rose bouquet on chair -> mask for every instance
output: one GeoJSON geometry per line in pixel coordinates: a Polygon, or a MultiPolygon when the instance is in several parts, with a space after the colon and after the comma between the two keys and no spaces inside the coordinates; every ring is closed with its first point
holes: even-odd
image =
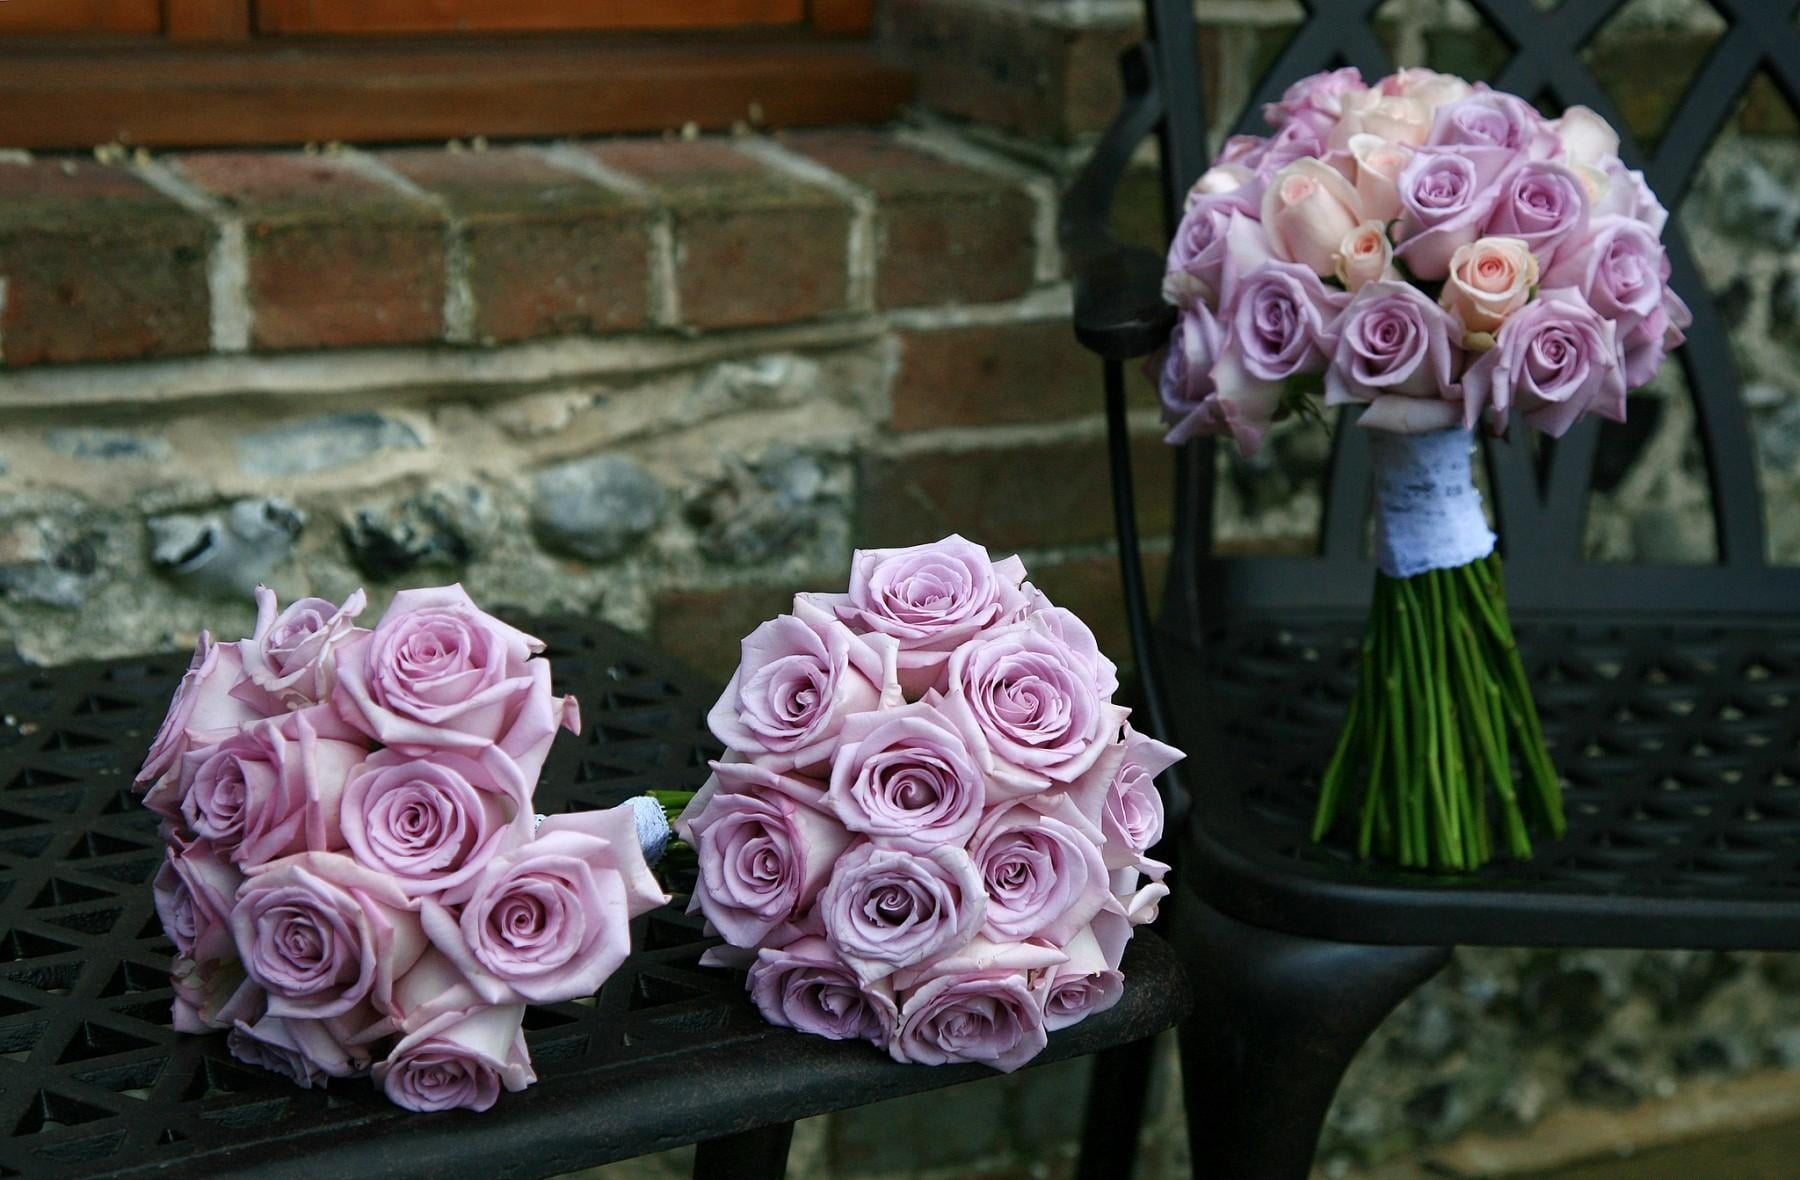
{"type": "Polygon", "coordinates": [[[1616,132],[1594,112],[1578,106],[1549,121],[1520,98],[1427,70],[1405,70],[1368,86],[1348,68],[1303,79],[1264,111],[1271,135],[1234,137],[1192,190],[1168,257],[1164,295],[1180,309],[1176,329],[1154,370],[1172,442],[1226,433],[1249,455],[1274,421],[1332,406],[1363,406],[1357,425],[1372,430],[1378,572],[1357,690],[1321,784],[1313,839],[1341,825],[1360,852],[1409,866],[1457,870],[1483,865],[1502,847],[1514,857],[1530,856],[1532,831],[1559,835],[1564,826],[1560,792],[1507,616],[1500,561],[1470,473],[1473,428],[1503,432],[1512,413],[1554,438],[1587,413],[1622,422],[1627,392],[1649,380],[1691,319],[1672,289],[1660,235],[1667,216],[1638,173],[1622,165],[1616,132]],[[1516,753],[1525,773],[1516,787],[1511,761],[1516,753]]]}
{"type": "Polygon", "coordinates": [[[654,803],[544,818],[533,814],[533,793],[556,731],[580,729],[576,701],[553,694],[542,642],[479,610],[459,586],[401,591],[374,630],[353,625],[365,602],[360,590],[341,606],[309,597],[278,611],[274,593],[259,588],[256,632],[238,643],[217,643],[204,633],[134,785],[161,819],[167,857],[153,884],[156,909],[175,950],[173,1024],[181,1032],[225,1031],[232,1055],[308,1086],[370,1072],[393,1102],[416,1111],[491,1107],[501,1088],[520,1090],[535,1080],[522,1030],[525,1005],[589,997],[628,955],[628,919],[668,902],[646,862],[669,833],[654,803]]]}
{"type": "Polygon", "coordinates": [[[1109,1007],[1122,995],[1121,956],[1135,926],[1155,917],[1166,867],[1145,855],[1161,836],[1164,812],[1152,780],[1182,754],[1128,728],[1114,669],[1083,622],[1031,586],[1017,557],[996,562],[979,546],[955,536],[929,546],[856,552],[847,594],[800,594],[788,613],[760,625],[742,642],[742,662],[708,719],[729,752],[675,824],[699,859],[693,905],[728,943],[712,959],[747,966],[751,996],[769,1021],[827,1038],[868,1040],[902,1062],[973,1061],[1012,1071],[1044,1049],[1047,1034],[1109,1007]]]}

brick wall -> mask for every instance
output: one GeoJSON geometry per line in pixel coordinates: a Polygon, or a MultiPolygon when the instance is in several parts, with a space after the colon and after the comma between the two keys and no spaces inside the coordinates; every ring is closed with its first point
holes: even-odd
{"type": "MultiPolygon", "coordinates": [[[[852,546],[907,543],[955,530],[1024,556],[1046,591],[1098,623],[1107,650],[1123,658],[1094,363],[1067,331],[1069,294],[1052,238],[1056,193],[1117,100],[1113,58],[1138,32],[1130,0],[883,0],[882,35],[919,67],[923,106],[904,126],[856,131],[562,143],[32,158],[0,149],[0,638],[35,660],[60,660],[183,643],[203,624],[227,634],[250,626],[247,587],[264,578],[290,596],[461,579],[482,600],[589,612],[646,633],[708,671],[726,671],[738,636],[801,589],[841,583],[852,546]]],[[[1800,1063],[1800,1010],[1785,957],[1496,953],[1469,955],[1396,1015],[1356,1064],[1326,1134],[1330,1174],[1467,1156],[1472,1128],[1515,1145],[1550,1112],[1593,1113],[1678,1098],[1699,1083],[1800,1063]]],[[[1753,92],[1704,168],[1682,221],[1732,322],[1769,501],[1772,554],[1800,561],[1800,332],[1800,156],[1787,107],[1765,85],[1753,92]]],[[[796,1175],[894,1176],[912,1161],[947,1176],[1053,1174],[1070,1153],[1068,1110],[1085,1083],[1078,1064],[802,1127],[796,1175]]],[[[1641,429],[1608,445],[1616,476],[1593,505],[1589,548],[1612,558],[1705,559],[1712,541],[1689,411],[1672,372],[1633,409],[1641,429]]],[[[1699,62],[1721,26],[1697,0],[1639,0],[1590,50],[1637,132],[1652,135],[1667,114],[1668,79],[1699,62]]],[[[1257,462],[1222,465],[1220,537],[1241,548],[1304,550],[1313,536],[1324,436],[1287,429],[1257,462]]],[[[1288,0],[1200,0],[1202,61],[1213,111],[1232,111],[1303,12],[1288,0]]],[[[1462,6],[1444,0],[1392,0],[1381,32],[1403,60],[1480,73],[1498,48],[1462,6]]],[[[1146,528],[1167,529],[1168,477],[1149,397],[1134,392],[1146,528]]],[[[1182,1167],[1179,1120],[1164,1072],[1146,1174],[1182,1167]]],[[[1127,184],[1120,228],[1139,241],[1159,240],[1148,166],[1127,184]]],[[[661,1175],[653,1162],[608,1175],[661,1175]]]]}

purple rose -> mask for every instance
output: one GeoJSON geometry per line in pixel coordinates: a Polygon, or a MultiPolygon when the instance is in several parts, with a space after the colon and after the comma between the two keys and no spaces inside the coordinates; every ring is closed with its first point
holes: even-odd
{"type": "Polygon", "coordinates": [[[1614,324],[1597,313],[1573,288],[1541,290],[1538,298],[1510,317],[1498,332],[1495,346],[1470,366],[1463,379],[1468,424],[1484,408],[1503,418],[1515,403],[1531,426],[1559,438],[1582,414],[1590,412],[1614,421],[1624,421],[1626,389],[1624,369],[1618,354],[1614,324]]]}
{"type": "Polygon", "coordinates": [[[1565,248],[1573,248],[1586,238],[1589,200],[1579,179],[1568,168],[1556,163],[1536,161],[1523,164],[1507,177],[1487,223],[1486,234],[1522,239],[1544,267],[1549,267],[1565,248]]]}
{"type": "MultiPolygon", "coordinates": [[[[1122,911],[1127,927],[1145,924],[1155,921],[1161,900],[1169,896],[1170,888],[1161,879],[1168,866],[1157,862],[1145,860],[1142,868],[1125,868],[1116,870],[1111,874],[1110,886],[1118,911],[1122,911]],[[1147,883],[1143,879],[1147,874],[1150,878],[1147,883]]],[[[1096,927],[1114,915],[1114,910],[1102,910],[1095,918],[1096,927]]]]}
{"type": "Polygon", "coordinates": [[[544,648],[542,642],[479,610],[460,585],[400,591],[373,632],[356,634],[339,648],[336,663],[340,691],[333,698],[346,720],[385,746],[414,754],[449,748],[475,757],[495,746],[520,765],[527,779],[535,781],[558,726],[578,731],[579,717],[572,698],[555,699],[550,690],[548,662],[530,658],[544,648]]]}
{"type": "MultiPolygon", "coordinates": [[[[1366,284],[1353,298],[1338,323],[1336,352],[1325,374],[1326,406],[1376,402],[1392,397],[1454,400],[1460,393],[1453,376],[1462,352],[1455,344],[1462,334],[1452,315],[1411,284],[1394,281],[1380,281],[1366,284]]],[[[1451,421],[1457,417],[1454,407],[1445,407],[1451,421]]]]}
{"type": "Polygon", "coordinates": [[[1266,183],[1288,166],[1304,159],[1322,157],[1326,151],[1325,139],[1307,122],[1296,120],[1283,127],[1267,138],[1243,162],[1252,169],[1255,179],[1266,183]]]}
{"type": "Polygon", "coordinates": [[[343,1015],[367,1000],[380,1012],[391,1013],[394,981],[405,974],[426,948],[426,938],[406,896],[389,876],[368,870],[345,855],[309,852],[284,858],[251,875],[240,887],[230,921],[240,959],[249,977],[268,992],[268,1014],[282,1017],[315,1018],[343,1015]]]}
{"type": "Polygon", "coordinates": [[[1481,90],[1466,98],[1438,108],[1426,143],[1435,147],[1467,146],[1481,148],[1498,148],[1536,160],[1546,159],[1561,150],[1560,142],[1539,113],[1528,103],[1513,95],[1490,90],[1481,90]]]}
{"type": "Polygon", "coordinates": [[[1233,438],[1246,455],[1254,455],[1280,404],[1281,389],[1277,384],[1250,379],[1240,366],[1233,367],[1233,383],[1222,387],[1215,379],[1215,368],[1224,352],[1225,326],[1201,303],[1182,310],[1167,348],[1152,364],[1166,423],[1171,427],[1164,441],[1173,446],[1197,437],[1225,434],[1233,438]]]}
{"type": "Polygon", "coordinates": [[[1066,957],[1057,949],[1029,944],[994,945],[978,938],[968,949],[907,977],[899,1028],[887,1047],[896,1061],[937,1065],[955,1062],[978,1062],[1008,1073],[1026,1064],[1043,1049],[1048,1040],[1040,1001],[1029,986],[1030,973],[1046,970],[1066,957]]]}
{"type": "Polygon", "coordinates": [[[1164,299],[1182,308],[1200,304],[1216,309],[1223,305],[1238,276],[1248,273],[1271,259],[1267,239],[1259,223],[1262,191],[1254,182],[1229,192],[1203,195],[1191,201],[1171,243],[1163,286],[1164,299]]]}
{"type": "Polygon", "coordinates": [[[985,766],[988,760],[977,732],[965,736],[932,703],[920,703],[856,716],[847,721],[833,766],[826,801],[848,830],[868,835],[875,843],[922,852],[937,844],[965,844],[979,822],[985,802],[985,766]]]}
{"type": "Polygon", "coordinates": [[[368,1071],[371,1061],[367,1046],[347,1044],[335,1030],[340,1025],[337,1020],[295,1019],[265,1016],[253,1023],[238,1021],[227,1036],[227,1048],[237,1060],[284,1076],[303,1088],[324,1087],[331,1078],[355,1077],[368,1071]]]}
{"type": "Polygon", "coordinates": [[[863,981],[879,980],[899,969],[924,963],[966,944],[980,928],[987,908],[981,880],[968,854],[959,847],[939,846],[921,854],[859,842],[839,859],[819,903],[826,938],[863,981]]]}
{"type": "Polygon", "coordinates": [[[1264,105],[1263,118],[1271,128],[1282,128],[1295,121],[1304,122],[1316,135],[1324,136],[1331,130],[1343,112],[1345,96],[1363,94],[1368,90],[1357,68],[1352,66],[1314,74],[1293,83],[1286,89],[1278,102],[1264,105]]]}
{"type": "Polygon", "coordinates": [[[1241,358],[1242,368],[1259,381],[1280,382],[1301,373],[1316,372],[1324,368],[1331,344],[1327,329],[1349,297],[1343,292],[1328,292],[1317,274],[1299,263],[1269,263],[1243,279],[1235,292],[1226,356],[1241,358]]]}
{"type": "Polygon", "coordinates": [[[1118,969],[1119,957],[1105,955],[1091,927],[1078,932],[1063,948],[1069,960],[1043,972],[1043,997],[1044,1023],[1047,1031],[1059,1030],[1114,1006],[1123,994],[1123,975],[1118,969]]]}
{"type": "Polygon", "coordinates": [[[350,595],[340,608],[321,598],[300,598],[278,613],[275,592],[264,585],[256,587],[257,621],[252,637],[237,644],[249,685],[285,710],[326,701],[336,681],[334,651],[357,630],[352,624],[367,602],[361,589],[350,595]]]}
{"type": "Polygon", "coordinates": [[[848,594],[806,596],[833,611],[839,619],[859,633],[886,635],[896,643],[898,682],[911,700],[935,685],[950,652],[977,633],[1015,620],[1024,613],[1025,597],[1019,588],[1026,571],[1016,555],[994,562],[984,548],[954,534],[938,542],[906,548],[858,550],[853,554],[848,594]]]}
{"type": "Polygon", "coordinates": [[[707,718],[713,734],[729,748],[775,770],[821,775],[828,767],[847,716],[901,703],[896,640],[884,634],[859,635],[819,606],[802,598],[795,601],[795,612],[761,624],[743,640],[741,663],[707,718]]]}
{"type": "Polygon", "coordinates": [[[695,849],[701,874],[691,902],[733,946],[753,947],[771,940],[771,935],[807,913],[851,837],[826,810],[821,789],[753,763],[713,763],[714,776],[693,799],[675,825],[680,837],[695,849]]]}
{"type": "Polygon", "coordinates": [[[536,1081],[522,1029],[524,1004],[480,1007],[465,1013],[449,1012],[400,1040],[385,1059],[373,1065],[373,1077],[392,1103],[419,1113],[463,1108],[482,1112],[494,1106],[502,1087],[517,1093],[536,1081]]]}
{"type": "Polygon", "coordinates": [[[1670,263],[1658,237],[1648,227],[1634,219],[1618,216],[1594,218],[1591,237],[1583,250],[1567,252],[1545,271],[1541,285],[1546,288],[1568,287],[1577,290],[1597,313],[1614,322],[1620,334],[1628,333],[1662,309],[1670,263]]]}
{"type": "Polygon", "coordinates": [[[553,816],[544,821],[533,840],[492,859],[473,879],[440,898],[427,895],[421,902],[423,926],[433,945],[458,967],[478,994],[489,1004],[562,1002],[594,994],[630,953],[629,920],[669,902],[644,859],[630,806],[553,816]],[[460,905],[460,919],[447,905],[460,905]]]}
{"type": "Polygon", "coordinates": [[[1657,309],[1627,332],[1620,335],[1620,351],[1627,388],[1637,388],[1653,378],[1669,351],[1681,344],[1685,340],[1684,330],[1692,324],[1691,312],[1673,289],[1664,286],[1662,302],[1657,309]]]}
{"type": "Polygon", "coordinates": [[[984,936],[1002,942],[1035,939],[1060,946],[1087,924],[1109,899],[1109,877],[1099,846],[1103,838],[1064,795],[1053,800],[1030,800],[995,809],[984,819],[969,848],[988,898],[984,936]]]}
{"type": "Polygon", "coordinates": [[[1101,668],[1054,633],[1053,624],[1034,617],[965,645],[953,655],[948,671],[950,686],[941,706],[959,730],[978,729],[993,757],[989,800],[1048,790],[1055,783],[1072,783],[1086,771],[1118,735],[1128,711],[1111,703],[1101,668]]]}
{"type": "Polygon", "coordinates": [[[238,1021],[258,1018],[266,1005],[263,990],[235,959],[201,961],[178,955],[171,962],[170,981],[174,995],[171,1012],[171,1025],[176,1031],[197,1034],[231,1028],[238,1021]]]}
{"type": "Polygon", "coordinates": [[[1401,172],[1396,185],[1401,207],[1396,256],[1420,279],[1439,280],[1448,276],[1451,259],[1457,249],[1478,239],[1501,194],[1505,175],[1513,161],[1507,153],[1478,150],[1422,150],[1416,153],[1401,172]]]}
{"type": "MultiPolygon", "coordinates": [[[[243,678],[241,658],[236,646],[216,644],[208,633],[202,631],[188,667],[174,693],[168,710],[132,786],[140,791],[167,778],[185,752],[196,744],[206,744],[236,730],[241,723],[260,718],[263,714],[230,694],[243,678]]],[[[166,818],[174,818],[176,808],[170,805],[167,791],[155,793],[144,802],[166,818]]]]}
{"type": "Polygon", "coordinates": [[[223,860],[207,842],[198,839],[179,849],[174,846],[165,847],[165,859],[153,881],[153,897],[158,916],[178,955],[202,961],[225,959],[235,953],[228,919],[243,875],[223,860]]]}
{"type": "Polygon", "coordinates": [[[1668,218],[1668,214],[1648,185],[1641,171],[1629,169],[1616,156],[1602,162],[1600,169],[1607,179],[1606,190],[1595,200],[1592,212],[1596,218],[1604,216],[1623,216],[1639,221],[1659,238],[1668,218]]]}
{"type": "Polygon", "coordinates": [[[1185,756],[1182,752],[1127,727],[1120,760],[1104,797],[1100,827],[1105,840],[1103,853],[1107,869],[1111,870],[1138,864],[1142,856],[1162,838],[1165,817],[1162,799],[1154,779],[1185,756]]]}
{"type": "Polygon", "coordinates": [[[748,987],[755,1004],[770,1023],[835,1040],[861,1039],[885,1047],[897,1023],[897,1009],[890,985],[885,981],[863,983],[822,937],[805,937],[780,948],[763,948],[749,969],[748,987]]]}
{"type": "Polygon", "coordinates": [[[193,832],[212,843],[222,856],[246,870],[300,851],[331,851],[344,847],[340,823],[340,798],[349,775],[368,754],[358,743],[319,736],[313,722],[332,722],[330,711],[309,709],[258,722],[213,745],[190,750],[183,756],[180,777],[187,785],[179,804],[182,818],[193,832]]]}
{"type": "Polygon", "coordinates": [[[446,750],[416,757],[394,750],[383,750],[369,756],[349,777],[341,802],[343,836],[351,854],[366,867],[392,875],[399,887],[410,895],[438,892],[460,885],[482,869],[498,853],[525,842],[532,835],[531,797],[535,784],[526,780],[517,765],[496,750],[479,761],[446,750]]]}

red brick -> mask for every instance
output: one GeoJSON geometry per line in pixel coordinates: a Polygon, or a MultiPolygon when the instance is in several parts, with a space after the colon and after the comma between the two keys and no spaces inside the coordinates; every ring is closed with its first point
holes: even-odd
{"type": "Polygon", "coordinates": [[[210,341],[207,259],[212,233],[206,222],[121,169],[73,160],[39,159],[28,164],[0,164],[0,275],[7,287],[0,320],[0,348],[8,365],[82,361],[110,361],[205,351],[210,341]]]}
{"type": "Polygon", "coordinates": [[[908,431],[949,426],[1041,422],[1101,413],[1101,364],[1075,340],[1069,321],[1060,320],[969,326],[900,333],[901,358],[893,389],[891,424],[895,430],[908,431]]]}
{"type": "Polygon", "coordinates": [[[874,130],[798,134],[786,137],[783,142],[870,191],[877,197],[876,300],[883,307],[1004,300],[1023,294],[1032,286],[1036,251],[1034,203],[1021,186],[1006,179],[948,162],[874,130]]]}
{"type": "Polygon", "coordinates": [[[505,342],[541,336],[619,331],[643,327],[648,320],[650,235],[648,205],[556,168],[529,150],[511,149],[455,153],[423,147],[382,153],[381,160],[443,199],[462,225],[469,252],[469,277],[475,300],[475,333],[478,339],[505,342]]]}
{"type": "Polygon", "coordinates": [[[671,216],[675,238],[675,269],[682,323],[701,328],[760,326],[798,321],[845,310],[848,291],[848,239],[851,211],[848,202],[826,189],[785,175],[718,140],[690,141],[622,141],[590,148],[599,162],[645,181],[671,216]]]}
{"type": "MultiPolygon", "coordinates": [[[[741,638],[765,620],[790,611],[797,591],[831,589],[833,582],[827,577],[788,587],[752,587],[728,589],[680,589],[664,591],[656,597],[653,636],[658,646],[694,669],[717,680],[722,688],[739,662],[741,638]]],[[[837,578],[839,584],[847,578],[847,572],[837,578]]]]}
{"type": "Polygon", "coordinates": [[[324,348],[431,342],[442,337],[445,283],[445,227],[437,211],[329,158],[280,153],[198,153],[179,157],[176,164],[194,181],[238,209],[246,225],[253,346],[260,349],[324,348]]]}
{"type": "MultiPolygon", "coordinates": [[[[982,447],[865,455],[860,465],[854,543],[863,548],[923,543],[956,532],[993,548],[1021,548],[1099,542],[1114,536],[1105,443],[1096,437],[1069,441],[993,444],[982,447]]],[[[1141,527],[1150,536],[1168,529],[1171,516],[1173,453],[1154,435],[1136,439],[1133,449],[1141,527]]]]}
{"type": "MultiPolygon", "coordinates": [[[[1121,666],[1134,663],[1125,614],[1122,587],[1117,557],[1110,552],[1103,556],[1057,561],[1041,558],[1027,560],[1029,579],[1057,605],[1072,611],[1093,629],[1103,652],[1121,666]]],[[[1151,612],[1158,610],[1167,569],[1167,557],[1161,554],[1145,554],[1143,564],[1151,612]]]]}

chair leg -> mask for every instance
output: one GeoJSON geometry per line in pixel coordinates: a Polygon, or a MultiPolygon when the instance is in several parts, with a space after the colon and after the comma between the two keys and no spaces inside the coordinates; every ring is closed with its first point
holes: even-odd
{"type": "Polygon", "coordinates": [[[1451,948],[1354,945],[1312,940],[1247,925],[1211,909],[1190,895],[1181,899],[1175,917],[1176,943],[1187,960],[1195,994],[1194,1015],[1179,1029],[1182,1071],[1194,1175],[1212,1180],[1306,1180],[1329,1104],[1354,1053],[1395,1005],[1447,964],[1451,948]]]}
{"type": "Polygon", "coordinates": [[[780,1180],[784,1177],[794,1124],[787,1122],[704,1141],[698,1144],[692,1174],[694,1180],[780,1180]]]}
{"type": "Polygon", "coordinates": [[[1133,1175],[1156,1042],[1155,1038],[1145,1038],[1106,1050],[1094,1056],[1076,1174],[1077,1180],[1112,1180],[1133,1175]]]}

